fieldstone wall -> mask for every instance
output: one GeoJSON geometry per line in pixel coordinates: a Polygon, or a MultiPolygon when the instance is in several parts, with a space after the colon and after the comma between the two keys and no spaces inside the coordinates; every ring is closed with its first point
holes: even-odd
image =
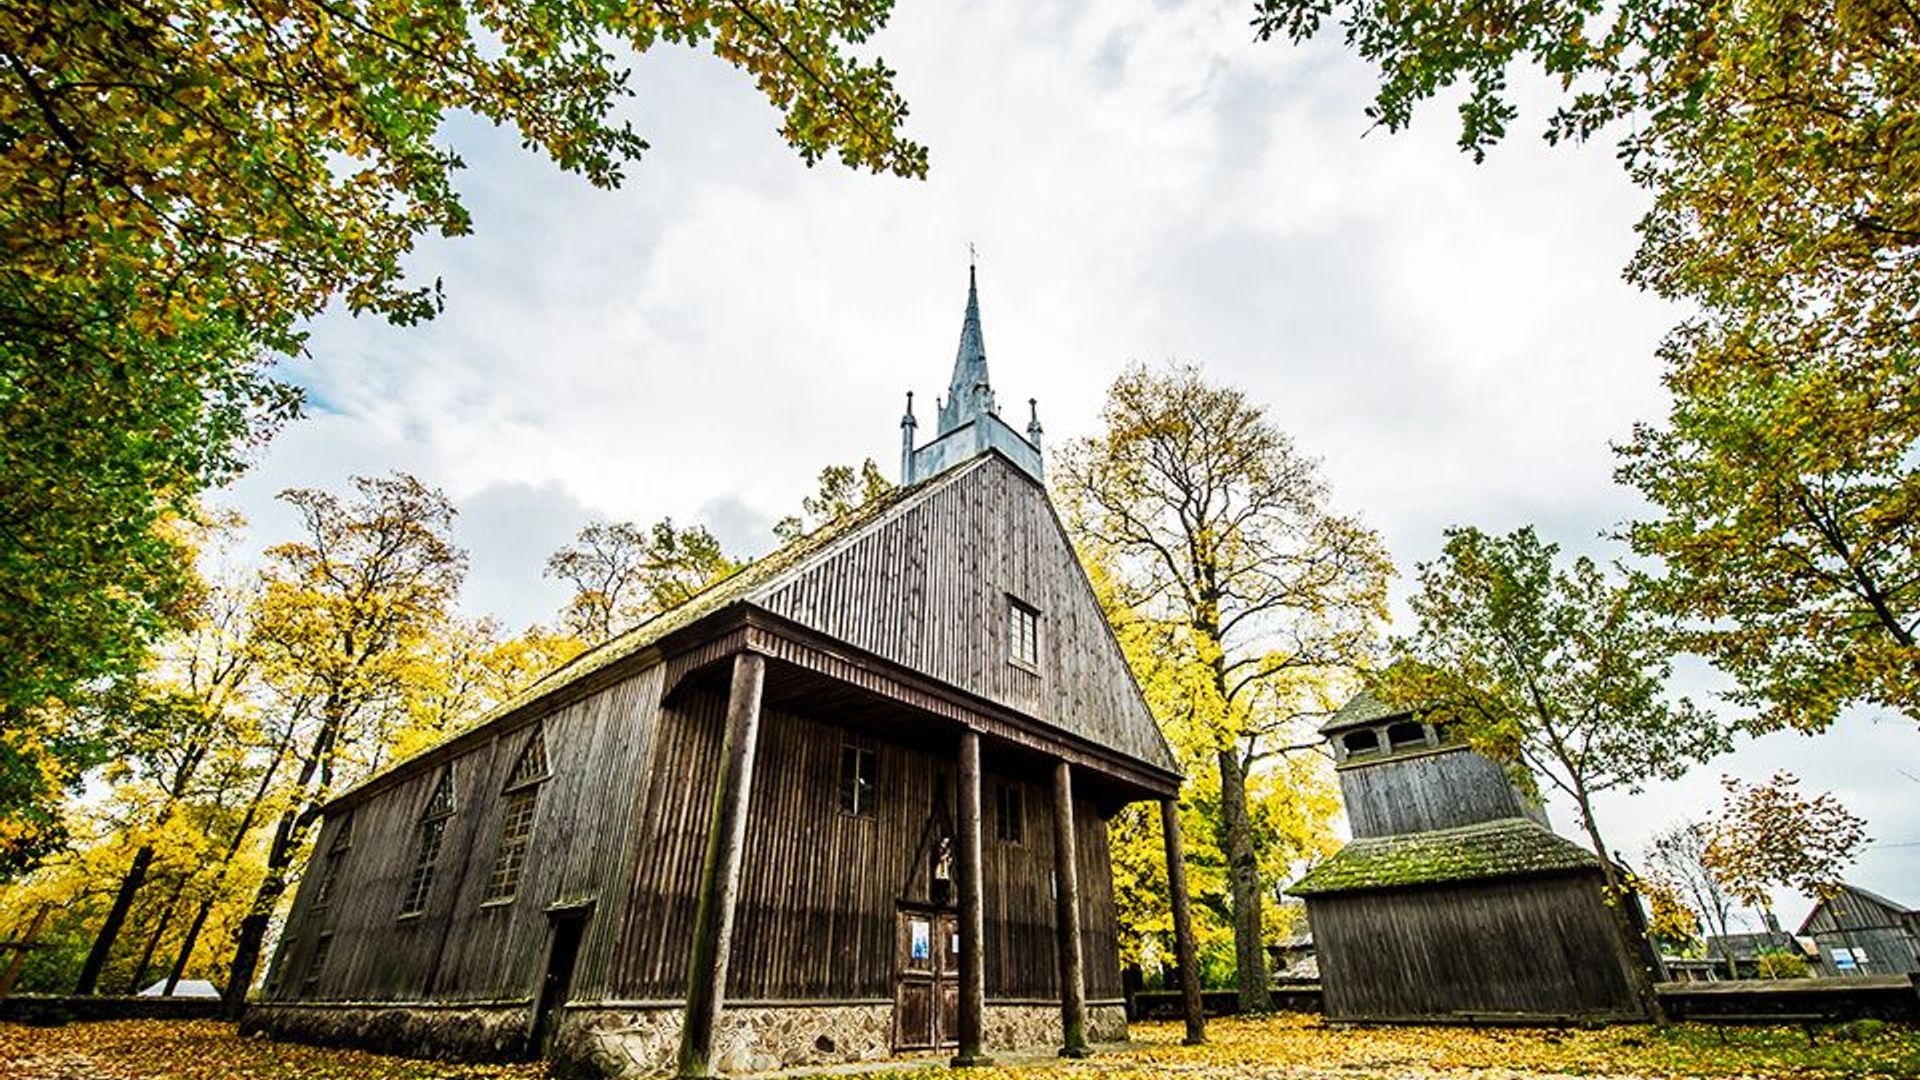
{"type": "MultiPolygon", "coordinates": [[[[986,1013],[983,1042],[988,1053],[1010,1051],[1033,1052],[1059,1049],[1065,1039],[1060,1006],[1053,1004],[996,1004],[989,1002],[986,1013]]],[[[1087,1011],[1087,1039],[1093,1043],[1125,1042],[1127,1036],[1127,1023],[1124,1003],[1090,1004],[1087,1011]]]]}
{"type": "MultiPolygon", "coordinates": [[[[527,1054],[531,1003],[460,1006],[406,1006],[266,1003],[249,1007],[241,1031],[312,1044],[346,1046],[452,1061],[497,1061],[527,1054]]],[[[892,1056],[893,1005],[889,1002],[836,1005],[725,1007],[717,1019],[715,1068],[723,1074],[741,1074],[884,1059],[892,1056]]],[[[677,1003],[629,1007],[569,1006],[564,1012],[551,1054],[556,1075],[565,1077],[631,1077],[670,1072],[678,1052],[682,1015],[677,1003]]],[[[1050,1052],[1060,1045],[1063,1030],[1058,1006],[1047,1004],[988,1004],[983,1041],[988,1052],[1050,1052]]],[[[1090,1005],[1088,1038],[1095,1043],[1124,1041],[1128,1030],[1123,1004],[1090,1005]]]]}
{"type": "Polygon", "coordinates": [[[274,1038],[326,1046],[350,1046],[390,1053],[452,1061],[497,1061],[525,1055],[531,1021],[531,1002],[459,1006],[258,1003],[249,1006],[239,1027],[243,1034],[262,1033],[274,1038]]]}
{"type": "MultiPolygon", "coordinates": [[[[714,1066],[721,1073],[755,1073],[787,1068],[885,1059],[891,1052],[892,1004],[854,1004],[850,1005],[724,1007],[716,1021],[714,1066]]],[[[680,1007],[606,1008],[588,1006],[568,1009],[555,1045],[554,1059],[564,1075],[631,1076],[663,1071],[675,1063],[681,1031],[680,1007]]]]}

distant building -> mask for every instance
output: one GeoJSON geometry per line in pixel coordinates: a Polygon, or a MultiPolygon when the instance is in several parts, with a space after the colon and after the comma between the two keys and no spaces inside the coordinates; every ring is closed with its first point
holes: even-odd
{"type": "Polygon", "coordinates": [[[1550,831],[1540,806],[1516,788],[1502,768],[1441,727],[1361,693],[1320,729],[1331,745],[1354,840],[1287,890],[1306,899],[1329,1020],[1396,1022],[1604,1020],[1645,1018],[1643,969],[1629,951],[1605,898],[1602,868],[1594,854],[1550,831]]]}
{"type": "Polygon", "coordinates": [[[1704,943],[1705,961],[1713,965],[1715,978],[1751,979],[1760,977],[1759,958],[1764,954],[1776,953],[1789,954],[1810,962],[1814,959],[1805,945],[1777,926],[1761,931],[1708,936],[1704,943]]]}
{"type": "Polygon", "coordinates": [[[1799,934],[1812,938],[1818,949],[1818,963],[1822,974],[1834,976],[1901,974],[1920,971],[1920,912],[1857,886],[1843,884],[1834,896],[1819,901],[1802,925],[1799,934]]]}

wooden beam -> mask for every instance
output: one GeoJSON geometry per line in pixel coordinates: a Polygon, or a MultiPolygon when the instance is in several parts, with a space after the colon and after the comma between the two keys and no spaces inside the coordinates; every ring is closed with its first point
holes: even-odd
{"type": "Polygon", "coordinates": [[[688,972],[685,1013],[678,1064],[680,1078],[713,1077],[714,1026],[723,1004],[761,710],[766,660],[755,652],[735,653],[721,752],[720,775],[716,786],[698,896],[688,972]]]}
{"type": "Polygon", "coordinates": [[[1070,764],[1062,759],[1054,764],[1053,779],[1056,922],[1062,995],[1063,1044],[1059,1052],[1062,1057],[1081,1058],[1089,1054],[1086,1030],[1086,1003],[1072,777],[1070,764]]]}
{"type": "Polygon", "coordinates": [[[1205,1042],[1204,1018],[1199,978],[1197,955],[1189,897],[1182,836],[1177,799],[1165,798],[1160,802],[1175,934],[1175,951],[1182,984],[1186,1030],[1185,1045],[1198,1045],[1205,1042]]]}
{"type": "Polygon", "coordinates": [[[958,846],[959,934],[960,940],[958,1022],[958,1051],[950,1062],[955,1068],[993,1064],[983,1051],[985,998],[983,866],[982,829],[982,772],[980,735],[970,729],[960,735],[958,810],[958,846]]]}

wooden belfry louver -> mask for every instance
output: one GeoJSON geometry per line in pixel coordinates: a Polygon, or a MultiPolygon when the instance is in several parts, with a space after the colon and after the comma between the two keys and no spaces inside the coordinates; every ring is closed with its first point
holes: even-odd
{"type": "Polygon", "coordinates": [[[911,407],[903,421],[902,486],[569,664],[458,736],[369,780],[328,805],[316,851],[352,820],[353,857],[328,863],[327,903],[317,905],[312,873],[298,893],[262,1000],[245,1023],[269,1033],[475,1058],[540,1051],[610,1075],[673,1068],[688,1076],[870,1058],[910,1049],[952,1047],[959,1064],[982,1062],[993,1049],[1048,1045],[1073,1054],[1126,1033],[1106,821],[1127,802],[1159,800],[1167,827],[1171,894],[1192,1039],[1200,1038],[1199,1000],[1175,804],[1180,777],[1045,492],[1037,415],[1020,434],[999,417],[988,378],[976,287],[970,283],[959,353],[933,440],[917,446],[911,407]],[[436,834],[424,890],[414,896],[428,829],[436,834]],[[449,804],[423,812],[444,777],[449,804]]]}

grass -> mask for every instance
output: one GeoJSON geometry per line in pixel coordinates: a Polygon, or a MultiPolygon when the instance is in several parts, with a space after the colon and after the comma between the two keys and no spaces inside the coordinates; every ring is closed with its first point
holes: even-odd
{"type": "MultiPolygon", "coordinates": [[[[1339,1028],[1306,1017],[1287,1015],[1266,1018],[1213,1020],[1205,1047],[1183,1047],[1176,1023],[1135,1024],[1133,1045],[1080,1062],[1036,1060],[965,1072],[908,1063],[891,1075],[904,1080],[1218,1080],[1257,1078],[1486,1077],[1507,1080],[1529,1077],[1576,1076],[1913,1080],[1920,1077],[1920,1027],[1864,1024],[1822,1029],[1812,1043],[1799,1027],[1616,1027],[1592,1030],[1484,1029],[1421,1027],[1339,1028]]],[[[463,1066],[241,1038],[230,1025],[209,1021],[116,1021],[41,1028],[0,1023],[0,1076],[13,1080],[229,1080],[532,1080],[545,1074],[538,1064],[463,1066]]]]}

